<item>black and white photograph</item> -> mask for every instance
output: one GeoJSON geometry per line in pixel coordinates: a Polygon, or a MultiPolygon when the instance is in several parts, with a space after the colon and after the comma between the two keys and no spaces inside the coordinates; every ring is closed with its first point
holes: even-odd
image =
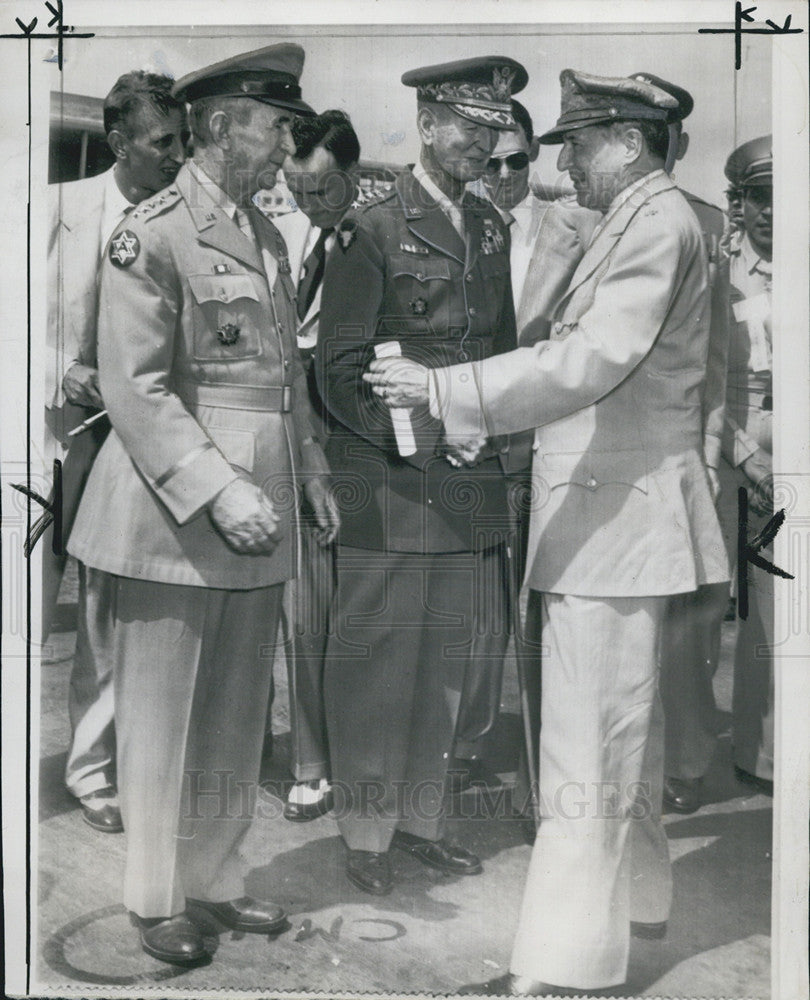
{"type": "Polygon", "coordinates": [[[796,2],[496,2],[139,2],[0,0],[0,71],[6,96],[0,140],[7,195],[0,223],[3,366],[0,397],[4,991],[9,997],[446,996],[808,1000],[808,858],[810,854],[810,317],[807,4],[796,2]]]}

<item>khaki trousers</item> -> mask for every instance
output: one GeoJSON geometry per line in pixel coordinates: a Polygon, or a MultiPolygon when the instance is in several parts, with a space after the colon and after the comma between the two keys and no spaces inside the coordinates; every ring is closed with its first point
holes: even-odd
{"type": "Polygon", "coordinates": [[[124,905],[142,917],[164,917],[184,911],[187,897],[223,901],[244,895],[238,848],[251,823],[259,774],[264,725],[284,585],[241,591],[216,590],[115,577],[114,656],[119,795],[127,842],[124,905]]]}
{"type": "Polygon", "coordinates": [[[587,989],[621,984],[626,978],[631,921],[658,922],[668,918],[672,891],[667,842],[660,819],[663,773],[663,716],[657,691],[659,644],[667,597],[594,599],[542,593],[542,690],[539,770],[541,822],[532,855],[510,968],[512,972],[554,985],[587,989]]]}

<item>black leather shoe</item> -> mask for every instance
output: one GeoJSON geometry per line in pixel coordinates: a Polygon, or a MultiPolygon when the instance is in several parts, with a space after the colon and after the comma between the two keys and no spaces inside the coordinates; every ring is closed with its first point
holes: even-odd
{"type": "Polygon", "coordinates": [[[748,785],[757,789],[764,794],[773,797],[774,788],[772,780],[762,778],[735,765],[734,768],[735,777],[740,782],[748,785]]]}
{"type": "Polygon", "coordinates": [[[663,789],[663,803],[671,810],[683,814],[690,814],[698,810],[701,804],[701,793],[702,779],[680,779],[665,775],[663,789]]]}
{"type": "MultiPolygon", "coordinates": [[[[283,811],[284,818],[292,822],[306,822],[314,820],[331,811],[334,806],[334,796],[330,787],[326,786],[326,790],[321,793],[318,788],[319,796],[316,801],[301,803],[288,800],[285,804],[283,811]]],[[[305,783],[296,783],[318,786],[319,781],[305,783]]]]}
{"type": "Polygon", "coordinates": [[[661,940],[666,936],[667,928],[667,922],[643,922],[631,921],[630,930],[632,936],[640,939],[653,940],[661,940]]]}
{"type": "Polygon", "coordinates": [[[410,853],[423,863],[445,873],[457,875],[475,875],[481,873],[483,869],[478,857],[463,848],[449,844],[444,840],[432,841],[401,831],[395,831],[391,846],[410,853]]]}
{"type": "Polygon", "coordinates": [[[482,761],[478,759],[453,758],[448,767],[446,778],[446,785],[448,793],[452,795],[458,795],[477,785],[486,786],[487,782],[482,761]]]}
{"type": "Polygon", "coordinates": [[[376,895],[384,895],[389,893],[393,886],[393,878],[387,853],[382,853],[359,850],[349,850],[346,869],[347,876],[354,885],[365,892],[376,895]]]}
{"type": "Polygon", "coordinates": [[[195,964],[211,958],[205,947],[203,937],[199,929],[184,912],[168,918],[141,918],[134,914],[130,914],[132,923],[138,928],[142,949],[152,957],[165,962],[183,965],[195,964]]]}
{"type": "Polygon", "coordinates": [[[85,796],[79,799],[84,821],[94,829],[104,833],[120,833],[124,830],[120,809],[115,801],[106,802],[107,798],[114,801],[116,797],[115,791],[104,791],[85,796]]]}
{"type": "Polygon", "coordinates": [[[245,896],[234,900],[223,902],[214,902],[190,898],[186,901],[189,906],[201,909],[212,915],[221,923],[230,929],[252,933],[272,933],[282,929],[286,923],[286,914],[282,908],[273,903],[255,900],[251,897],[245,896]]]}

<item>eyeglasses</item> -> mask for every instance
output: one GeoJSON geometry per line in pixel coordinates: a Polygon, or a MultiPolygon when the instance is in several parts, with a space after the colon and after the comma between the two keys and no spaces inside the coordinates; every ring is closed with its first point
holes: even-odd
{"type": "Polygon", "coordinates": [[[524,152],[517,152],[504,157],[493,157],[489,159],[486,168],[486,172],[493,175],[499,173],[504,163],[510,171],[518,171],[526,168],[530,162],[528,154],[524,152]]]}

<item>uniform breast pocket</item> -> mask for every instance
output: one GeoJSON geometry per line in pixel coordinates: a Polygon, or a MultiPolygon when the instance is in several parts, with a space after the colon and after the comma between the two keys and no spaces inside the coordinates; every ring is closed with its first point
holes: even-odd
{"type": "Polygon", "coordinates": [[[234,361],[257,356],[262,353],[259,298],[250,276],[246,274],[227,274],[223,275],[190,275],[188,279],[193,299],[193,357],[199,361],[234,361]]]}
{"type": "Polygon", "coordinates": [[[451,278],[449,262],[443,259],[427,257],[412,257],[408,255],[392,255],[390,272],[401,316],[415,322],[415,328],[421,327],[427,332],[445,332],[449,325],[449,307],[451,292],[451,278]]]}

